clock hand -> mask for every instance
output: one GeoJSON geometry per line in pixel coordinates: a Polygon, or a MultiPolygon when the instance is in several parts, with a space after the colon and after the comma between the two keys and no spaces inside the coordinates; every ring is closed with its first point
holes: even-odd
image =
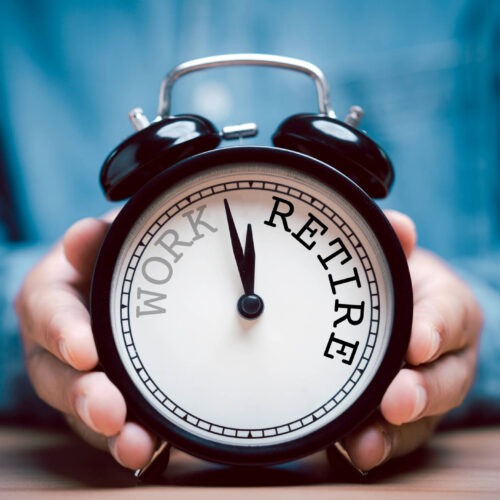
{"type": "Polygon", "coordinates": [[[224,199],[224,203],[226,214],[229,230],[233,252],[245,293],[248,294],[247,287],[248,282],[247,281],[245,266],[245,258],[237,232],[232,215],[227,199],[224,199]]]}
{"type": "Polygon", "coordinates": [[[255,253],[253,237],[252,228],[251,224],[247,224],[247,230],[245,246],[244,263],[245,273],[247,282],[244,286],[246,294],[254,294],[255,267],[255,253]]]}
{"type": "Polygon", "coordinates": [[[247,226],[247,230],[244,254],[237,232],[229,205],[227,199],[224,199],[224,203],[232,247],[245,294],[241,296],[237,304],[237,309],[242,316],[248,319],[253,319],[257,317],[262,313],[264,305],[262,299],[254,293],[255,269],[255,253],[252,228],[250,223],[247,226]]]}

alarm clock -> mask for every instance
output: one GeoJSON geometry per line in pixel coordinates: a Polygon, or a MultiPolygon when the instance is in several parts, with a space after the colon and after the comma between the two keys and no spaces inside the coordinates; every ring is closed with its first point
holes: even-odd
{"type": "Polygon", "coordinates": [[[94,270],[91,294],[91,321],[101,366],[126,399],[128,414],[160,438],[164,452],[172,445],[200,458],[225,464],[250,465],[273,464],[296,459],[338,441],[376,410],[386,389],[402,365],[410,334],[413,302],[410,277],[405,256],[391,225],[372,199],[385,197],[393,181],[393,167],[382,149],[358,129],[361,108],[352,108],[345,122],[336,118],[329,100],[328,85],[322,72],[311,63],[291,58],[258,54],[236,54],[192,60],[173,69],[162,83],[158,116],[150,124],[140,109],[133,110],[130,118],[138,131],[118,146],[107,158],[101,170],[101,183],[108,200],[129,199],[111,226],[101,248],[94,270]],[[274,147],[247,146],[219,147],[222,141],[256,135],[256,124],[225,127],[220,133],[204,116],[169,114],[173,82],[189,72],[229,65],[263,65],[300,71],[312,77],[318,91],[319,113],[305,113],[286,118],[272,137],[274,147]]]}

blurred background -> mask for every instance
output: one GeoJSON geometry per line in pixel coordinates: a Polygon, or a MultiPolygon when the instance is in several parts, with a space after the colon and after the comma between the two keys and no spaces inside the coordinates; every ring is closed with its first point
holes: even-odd
{"type": "MultiPolygon", "coordinates": [[[[391,195],[381,204],[408,213],[416,222],[420,244],[448,259],[475,289],[488,313],[487,324],[492,340],[482,357],[500,352],[500,305],[498,301],[500,282],[500,187],[499,116],[500,55],[499,2],[483,0],[452,0],[405,2],[395,0],[309,1],[258,0],[116,1],[1,0],[0,5],[0,101],[3,118],[0,123],[0,277],[3,283],[0,298],[0,386],[5,391],[0,402],[1,415],[19,415],[35,411],[32,396],[22,371],[21,354],[11,300],[25,272],[74,221],[85,216],[98,216],[113,206],[105,200],[98,183],[99,170],[107,154],[133,130],[126,116],[130,109],[140,105],[151,120],[155,117],[161,80],[172,67],[187,60],[216,54],[246,52],[271,53],[308,60],[321,68],[329,81],[332,106],[341,119],[355,103],[366,110],[361,127],[389,153],[397,175],[391,195]]],[[[253,120],[259,125],[260,135],[247,143],[267,145],[278,124],[291,114],[318,110],[314,83],[304,75],[264,68],[229,68],[206,71],[183,78],[174,88],[172,113],[200,113],[220,127],[253,120]]],[[[480,398],[499,397],[500,389],[492,380],[500,380],[500,369],[492,365],[482,381],[480,398]]]]}

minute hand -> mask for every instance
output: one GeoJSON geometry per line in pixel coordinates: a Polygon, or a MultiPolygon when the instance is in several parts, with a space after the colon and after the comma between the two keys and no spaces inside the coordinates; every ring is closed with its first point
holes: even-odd
{"type": "Polygon", "coordinates": [[[247,224],[247,229],[245,247],[245,254],[243,251],[237,232],[229,205],[226,198],[224,199],[224,203],[228,224],[232,247],[238,269],[242,283],[245,295],[250,295],[254,293],[255,258],[255,254],[251,224],[247,224]]]}

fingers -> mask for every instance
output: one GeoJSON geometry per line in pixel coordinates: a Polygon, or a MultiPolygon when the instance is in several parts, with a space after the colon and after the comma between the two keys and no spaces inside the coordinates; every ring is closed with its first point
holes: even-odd
{"type": "Polygon", "coordinates": [[[125,421],[127,411],[124,398],[103,372],[80,372],[63,363],[47,351],[37,347],[27,359],[27,367],[36,392],[45,402],[67,415],[68,423],[86,440],[95,446],[104,449],[108,448],[115,459],[124,466],[132,469],[144,467],[149,461],[155,449],[156,441],[154,436],[137,424],[125,421]]]}
{"type": "Polygon", "coordinates": [[[475,349],[471,348],[444,356],[437,362],[412,369],[406,368],[401,370],[389,386],[381,402],[381,411],[386,420],[396,425],[414,421],[423,417],[442,414],[459,405],[463,400],[473,381],[475,368],[476,356],[475,349]]]}
{"type": "Polygon", "coordinates": [[[27,358],[27,368],[35,389],[40,398],[53,407],[64,413],[76,416],[88,427],[96,432],[107,436],[111,436],[119,432],[125,422],[126,410],[125,402],[122,395],[103,372],[79,372],[60,361],[44,349],[38,348],[27,358]]]}
{"type": "Polygon", "coordinates": [[[409,365],[398,373],[386,391],[380,406],[380,414],[345,439],[345,447],[354,463],[363,470],[368,470],[393,457],[407,453],[424,443],[431,435],[440,416],[460,404],[463,400],[473,381],[477,356],[477,341],[481,326],[481,311],[468,287],[437,257],[420,249],[412,251],[414,242],[410,226],[398,215],[387,213],[408,258],[414,294],[414,315],[410,341],[406,357],[409,365]]]}
{"type": "Polygon", "coordinates": [[[362,470],[369,470],[395,457],[404,455],[418,448],[430,438],[441,415],[462,402],[473,380],[474,366],[476,356],[472,348],[453,354],[446,355],[437,362],[414,369],[403,369],[396,377],[387,390],[381,404],[381,415],[347,437],[343,443],[353,463],[362,470]]]}
{"type": "Polygon", "coordinates": [[[97,353],[91,330],[89,314],[87,308],[87,293],[91,278],[92,270],[99,248],[108,228],[108,223],[94,219],[85,219],[75,224],[64,236],[64,249],[60,244],[30,273],[16,302],[23,335],[49,351],[62,361],[79,370],[89,370],[94,368],[98,361],[97,353]]]}
{"type": "Polygon", "coordinates": [[[108,438],[89,429],[79,418],[72,415],[66,415],[66,419],[70,427],[87,442],[102,450],[108,450],[117,462],[123,466],[132,469],[138,469],[146,466],[149,462],[156,448],[156,439],[153,435],[137,424],[133,422],[126,422],[117,435],[108,438]]]}
{"type": "Polygon", "coordinates": [[[127,422],[118,434],[112,437],[108,441],[108,447],[113,457],[122,465],[132,469],[136,469],[144,467],[150,460],[156,448],[156,439],[154,436],[139,425],[133,422],[127,422]]]}
{"type": "Polygon", "coordinates": [[[406,257],[409,258],[415,246],[417,237],[415,225],[409,217],[399,212],[392,210],[385,210],[384,213],[391,224],[400,242],[406,257]]]}
{"type": "Polygon", "coordinates": [[[476,344],[481,325],[481,311],[468,287],[442,262],[432,255],[420,250],[414,253],[410,261],[414,286],[415,303],[411,336],[406,358],[409,363],[413,365],[431,362],[446,353],[458,350],[476,344]]]}
{"type": "Polygon", "coordinates": [[[423,300],[415,304],[411,338],[407,354],[407,360],[410,364],[417,365],[437,359],[441,354],[463,348],[474,340],[475,331],[469,327],[469,319],[467,309],[463,307],[463,301],[460,290],[454,289],[447,294],[438,295],[439,292],[430,294],[423,300]]]}
{"type": "Polygon", "coordinates": [[[414,314],[411,336],[406,358],[409,364],[414,366],[401,370],[392,382],[382,400],[381,407],[382,414],[391,423],[399,425],[427,416],[444,413],[457,406],[462,402],[473,380],[477,355],[477,341],[481,326],[481,313],[478,305],[469,289],[453,272],[446,264],[432,254],[419,249],[413,253],[409,261],[414,287],[414,314]]]}
{"type": "Polygon", "coordinates": [[[92,272],[99,249],[109,227],[109,222],[92,219],[85,219],[75,224],[64,236],[63,243],[55,246],[51,251],[28,275],[16,300],[16,307],[18,312],[25,349],[28,372],[37,394],[50,405],[65,414],[70,425],[87,441],[102,449],[108,448],[115,458],[126,467],[139,468],[147,464],[154,450],[155,438],[136,423],[126,422],[126,407],[124,398],[103,372],[87,372],[97,366],[98,358],[90,324],[90,319],[87,304],[92,272]]]}
{"type": "Polygon", "coordinates": [[[429,417],[401,426],[394,426],[384,421],[378,414],[368,422],[351,434],[343,441],[343,445],[354,465],[362,470],[367,471],[393,458],[407,454],[416,449],[429,439],[439,421],[439,417],[429,417]]]}
{"type": "Polygon", "coordinates": [[[70,285],[59,283],[51,283],[45,285],[41,284],[33,290],[28,284],[17,304],[23,335],[50,352],[62,361],[79,370],[91,370],[98,364],[98,357],[91,329],[89,313],[78,293],[70,285]]]}
{"type": "Polygon", "coordinates": [[[108,450],[116,461],[120,464],[131,469],[139,469],[147,465],[151,459],[156,448],[156,438],[149,432],[134,422],[126,422],[119,432],[113,436],[108,438],[89,429],[79,418],[72,415],[66,415],[66,420],[71,428],[81,437],[86,441],[101,450],[108,450]]]}

